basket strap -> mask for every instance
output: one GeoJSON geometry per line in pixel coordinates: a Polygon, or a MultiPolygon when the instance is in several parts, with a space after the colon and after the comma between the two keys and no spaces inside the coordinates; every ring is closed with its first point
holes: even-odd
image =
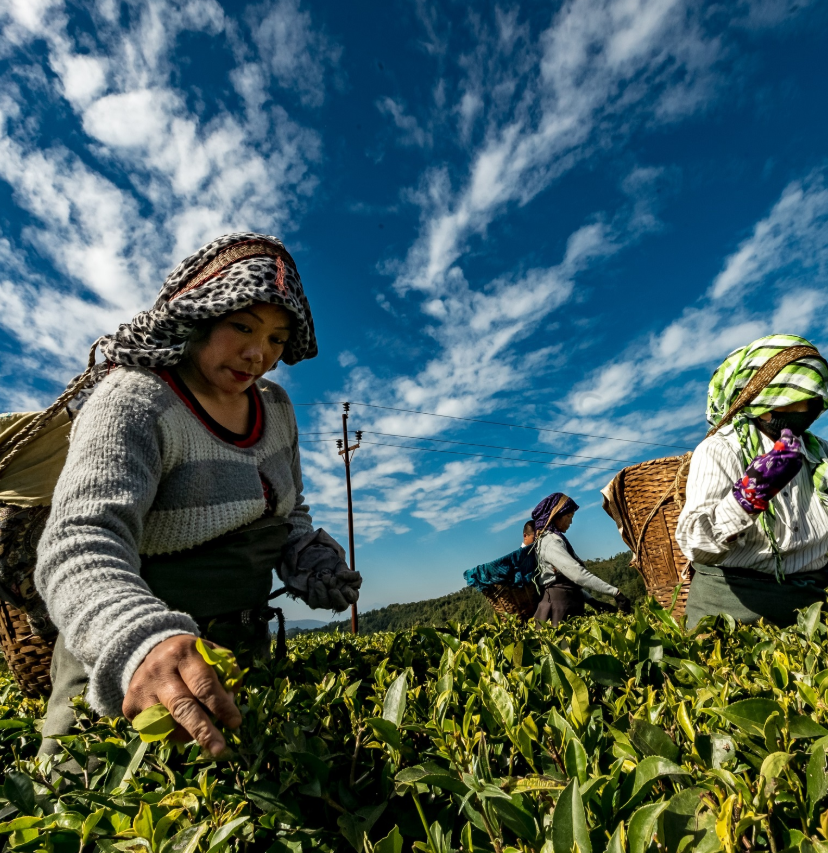
{"type": "Polygon", "coordinates": [[[798,345],[782,350],[770,359],[761,367],[757,371],[716,426],[707,433],[707,437],[712,436],[721,428],[730,423],[734,417],[758,395],[761,391],[765,389],[783,368],[804,357],[817,358],[828,364],[816,349],[810,346],[798,345]]]}

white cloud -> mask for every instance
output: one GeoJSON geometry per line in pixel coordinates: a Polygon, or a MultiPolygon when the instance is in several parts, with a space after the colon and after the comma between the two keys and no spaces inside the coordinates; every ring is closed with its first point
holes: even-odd
{"type": "Polygon", "coordinates": [[[632,342],[620,358],[601,366],[573,390],[567,402],[578,415],[603,414],[629,402],[667,378],[701,366],[714,366],[730,351],[768,333],[788,333],[806,336],[813,330],[822,331],[826,323],[822,316],[828,279],[828,193],[823,172],[816,172],[787,186],[766,217],[757,222],[750,235],[727,260],[702,300],[648,339],[632,342]]]}
{"type": "Polygon", "coordinates": [[[768,215],[756,224],[750,237],[743,241],[736,252],[728,258],[724,268],[715,279],[709,296],[715,300],[725,296],[738,297],[743,290],[772,275],[781,274],[815,276],[824,280],[828,271],[828,193],[823,172],[815,172],[803,181],[795,181],[788,185],[768,215]]]}
{"type": "Polygon", "coordinates": [[[14,58],[14,76],[0,77],[0,177],[11,187],[15,205],[29,216],[18,245],[6,234],[5,245],[17,260],[34,250],[55,272],[32,274],[24,261],[19,275],[6,277],[0,285],[5,308],[0,323],[20,340],[54,359],[56,378],[76,369],[93,337],[115,328],[151,300],[168,269],[204,242],[227,230],[265,230],[282,235],[291,230],[318,181],[313,171],[322,156],[319,134],[292,118],[270,91],[269,79],[297,88],[305,102],[317,102],[323,94],[325,69],[334,62],[338,48],[318,32],[309,14],[289,0],[270,5],[260,37],[262,47],[275,44],[280,23],[298,27],[288,49],[266,66],[243,58],[228,78],[245,95],[246,118],[220,105],[206,121],[186,91],[175,84],[175,51],[184,32],[198,32],[213,40],[213,49],[239,52],[236,34],[216,0],[135,0],[130,9],[131,28],[122,28],[115,5],[101,1],[88,10],[93,29],[84,32],[61,5],[26,1],[0,10],[0,52],[14,58]],[[51,139],[20,80],[38,86],[37,100],[63,102],[76,126],[81,148],[73,151],[58,138],[51,139]],[[44,41],[45,53],[27,53],[25,45],[36,38],[44,41]],[[86,52],[94,40],[98,53],[86,52]]]}
{"type": "Polygon", "coordinates": [[[247,15],[252,37],[258,49],[261,64],[266,67],[280,87],[298,94],[304,104],[317,107],[323,103],[325,95],[325,76],[328,68],[337,66],[341,53],[341,48],[328,38],[317,22],[313,21],[309,12],[301,10],[299,0],[278,0],[274,3],[262,4],[249,9],[247,15]]]}
{"type": "Polygon", "coordinates": [[[409,146],[423,148],[432,147],[432,134],[421,127],[415,117],[406,113],[403,103],[400,100],[385,96],[377,101],[376,106],[382,114],[390,116],[396,128],[401,132],[397,138],[398,143],[403,146],[409,146]]]}
{"type": "Polygon", "coordinates": [[[537,44],[524,47],[526,66],[496,65],[490,57],[468,57],[470,82],[462,87],[458,108],[461,118],[461,136],[466,137],[483,91],[504,87],[509,98],[490,100],[490,122],[481,144],[473,150],[465,177],[456,190],[448,185],[444,170],[434,169],[426,173],[416,198],[423,211],[422,231],[398,269],[395,285],[400,293],[413,289],[430,292],[450,285],[450,272],[474,235],[480,235],[509,204],[525,204],[611,135],[616,139],[646,121],[671,121],[698,110],[714,83],[714,65],[720,54],[719,40],[706,35],[700,23],[698,7],[676,0],[571,0],[563,5],[537,44]],[[508,113],[503,114],[503,103],[509,103],[508,113]]]}

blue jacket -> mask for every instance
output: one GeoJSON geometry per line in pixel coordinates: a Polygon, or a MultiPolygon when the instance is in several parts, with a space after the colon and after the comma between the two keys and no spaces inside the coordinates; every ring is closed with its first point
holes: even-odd
{"type": "Polygon", "coordinates": [[[537,562],[535,550],[532,546],[524,546],[511,553],[493,561],[479,565],[464,572],[464,579],[468,585],[482,591],[486,588],[498,584],[502,584],[519,587],[525,586],[532,581],[537,569],[537,562]]]}

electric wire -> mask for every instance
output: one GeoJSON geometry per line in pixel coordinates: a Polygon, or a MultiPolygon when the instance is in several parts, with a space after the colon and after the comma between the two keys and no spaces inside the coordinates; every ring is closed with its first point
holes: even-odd
{"type": "Polygon", "coordinates": [[[550,451],[483,444],[427,437],[385,433],[368,430],[361,430],[364,435],[375,435],[452,444],[456,445],[513,451],[517,452],[569,457],[618,462],[624,464],[635,464],[630,460],[624,460],[608,457],[599,457],[582,454],[555,452],[550,451]]]}
{"type": "MultiPolygon", "coordinates": [[[[684,446],[651,442],[626,438],[596,435],[550,428],[545,428],[505,422],[498,422],[487,420],[441,414],[380,405],[357,402],[350,402],[350,406],[357,406],[444,418],[468,422],[546,432],[605,440],[619,441],[623,442],[685,450],[694,449],[684,446]]],[[[321,401],[308,403],[294,403],[294,406],[340,405],[341,402],[333,401],[321,401]]]]}
{"type": "MultiPolygon", "coordinates": [[[[479,458],[496,459],[525,463],[543,464],[548,466],[585,468],[594,470],[615,471],[617,468],[599,466],[595,466],[538,460],[483,454],[479,454],[460,451],[453,451],[380,442],[363,441],[360,444],[369,445],[394,447],[402,449],[479,458]]],[[[308,441],[299,441],[302,444],[333,442],[335,439],[317,439],[308,441]]]]}

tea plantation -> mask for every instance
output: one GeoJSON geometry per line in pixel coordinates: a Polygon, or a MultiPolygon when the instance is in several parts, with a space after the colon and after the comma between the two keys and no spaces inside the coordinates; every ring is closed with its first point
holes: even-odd
{"type": "Polygon", "coordinates": [[[741,627],[718,616],[687,634],[669,613],[649,600],[629,616],[588,616],[555,629],[515,623],[426,627],[368,636],[311,633],[290,641],[287,658],[248,674],[240,698],[245,719],[228,758],[218,762],[201,755],[197,747],[142,742],[124,719],[95,719],[80,705],[77,733],[65,739],[62,768],[36,765],[42,702],[23,700],[6,672],[0,673],[0,836],[14,851],[173,853],[352,851],[371,853],[474,851],[565,853],[671,851],[828,851],[828,629],[818,604],[802,615],[794,628],[741,627]]]}

